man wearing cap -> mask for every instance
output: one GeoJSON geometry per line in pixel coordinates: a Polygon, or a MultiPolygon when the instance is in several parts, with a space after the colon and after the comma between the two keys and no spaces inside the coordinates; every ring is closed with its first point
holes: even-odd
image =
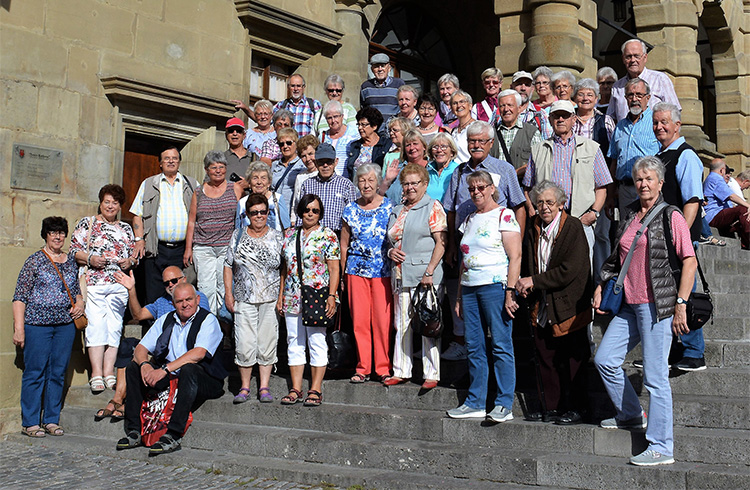
{"type": "Polygon", "coordinates": [[[234,181],[235,185],[239,185],[245,192],[249,186],[245,179],[245,175],[250,162],[250,155],[243,144],[245,136],[245,126],[242,120],[236,117],[228,120],[226,124],[225,137],[229,145],[229,149],[225,151],[225,156],[227,160],[226,176],[228,180],[234,181]],[[232,178],[233,174],[241,178],[237,180],[232,178]]]}
{"type": "Polygon", "coordinates": [[[590,259],[593,258],[594,226],[604,206],[607,192],[605,187],[613,181],[598,143],[590,139],[576,136],[573,132],[573,124],[575,120],[575,106],[568,100],[557,100],[550,107],[549,120],[554,132],[552,137],[532,147],[531,154],[523,181],[527,196],[527,208],[530,215],[536,215],[536,210],[527,193],[538,182],[546,180],[554,182],[566,193],[567,199],[565,208],[571,215],[580,219],[589,243],[590,259]]]}
{"type": "Polygon", "coordinates": [[[519,179],[523,178],[531,152],[531,147],[543,141],[541,135],[534,123],[524,122],[520,117],[520,110],[523,100],[523,96],[513,89],[501,91],[498,95],[498,102],[499,122],[497,126],[498,140],[501,150],[502,159],[509,162],[514,166],[519,179]]]}
{"type": "Polygon", "coordinates": [[[398,89],[406,83],[402,79],[390,76],[391,70],[390,60],[389,56],[383,53],[374,54],[370,59],[370,68],[374,77],[362,83],[360,91],[360,108],[371,106],[379,110],[383,116],[384,122],[399,112],[398,95],[398,89]]]}
{"type": "Polygon", "coordinates": [[[526,71],[516,71],[513,76],[510,88],[514,90],[520,94],[523,102],[519,108],[519,120],[525,123],[533,124],[540,132],[542,139],[548,138],[552,133],[551,127],[548,123],[546,114],[534,110],[534,106],[530,101],[534,92],[534,87],[532,74],[526,71]]]}
{"type": "Polygon", "coordinates": [[[298,74],[294,74],[288,80],[288,89],[291,97],[277,103],[274,107],[274,113],[282,109],[287,109],[293,114],[294,124],[294,128],[297,132],[300,138],[312,132],[316,113],[322,110],[322,106],[320,102],[314,99],[304,96],[306,85],[304,78],[298,74]]]}
{"type": "MultiPolygon", "coordinates": [[[[324,212],[320,224],[335,231],[338,236],[342,227],[342,217],[344,209],[347,204],[356,200],[356,189],[352,181],[335,173],[337,161],[335,149],[329,143],[322,143],[317,148],[315,154],[315,163],[319,174],[306,180],[302,186],[300,196],[311,194],[317,195],[322,200],[324,212]]],[[[297,217],[297,226],[301,226],[301,217],[297,217]]]]}
{"type": "Polygon", "coordinates": [[[160,154],[160,165],[162,173],[145,179],[141,184],[130,209],[133,216],[133,230],[135,237],[135,256],[139,258],[144,257],[146,301],[150,303],[156,300],[163,292],[162,273],[165,268],[172,265],[182,268],[188,221],[188,212],[194,191],[198,184],[196,180],[179,172],[181,155],[177,147],[169,147],[160,154]]]}

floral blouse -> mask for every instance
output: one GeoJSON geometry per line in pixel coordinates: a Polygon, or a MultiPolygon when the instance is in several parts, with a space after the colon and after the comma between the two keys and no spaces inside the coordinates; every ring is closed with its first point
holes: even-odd
{"type": "Polygon", "coordinates": [[[87,242],[92,221],[92,217],[84,217],[78,223],[71,237],[70,253],[83,252],[104,257],[107,261],[105,267],[101,269],[90,267],[87,274],[87,286],[115,284],[114,273],[121,270],[118,261],[132,256],[134,252],[134,235],[130,225],[122,221],[112,224],[94,218],[90,244],[87,250],[87,242]]]}
{"type": "MultiPolygon", "coordinates": [[[[302,239],[301,246],[301,251],[303,258],[303,280],[305,285],[318,289],[329,286],[329,273],[326,260],[340,260],[340,247],[337,235],[330,229],[322,226],[317,229],[311,231],[307,237],[302,239]]],[[[297,268],[296,239],[300,229],[296,228],[287,231],[283,240],[282,251],[286,264],[287,272],[284,288],[283,312],[293,314],[299,314],[299,309],[301,290],[297,268]]]]}
{"type": "Polygon", "coordinates": [[[512,210],[501,206],[485,213],[471,213],[458,229],[463,235],[460,246],[463,254],[463,273],[461,277],[461,284],[465,286],[478,286],[499,283],[507,283],[507,279],[509,260],[502,241],[502,232],[509,231],[520,233],[520,227],[512,210]]]}
{"type": "Polygon", "coordinates": [[[247,232],[247,228],[235,230],[226,255],[225,267],[231,267],[233,272],[234,297],[236,301],[247,303],[262,303],[276,301],[279,293],[280,281],[281,247],[283,237],[282,233],[270,227],[266,234],[258,238],[251,237],[247,232]]]}
{"type": "Polygon", "coordinates": [[[390,264],[386,257],[387,247],[386,235],[390,213],[393,206],[388,198],[384,197],[382,202],[376,209],[368,210],[363,209],[355,202],[349,203],[344,210],[342,218],[350,228],[351,234],[345,271],[348,274],[369,278],[384,277],[390,277],[390,264]]]}
{"type": "MultiPolygon", "coordinates": [[[[73,321],[69,313],[71,306],[70,299],[59,275],[44,252],[40,250],[31,255],[25,262],[19,273],[13,301],[23,302],[26,306],[24,323],[39,326],[68,324],[73,321]]],[[[65,262],[56,264],[63,276],[74,299],[80,292],[77,273],[78,269],[72,251],[65,262]]]]}

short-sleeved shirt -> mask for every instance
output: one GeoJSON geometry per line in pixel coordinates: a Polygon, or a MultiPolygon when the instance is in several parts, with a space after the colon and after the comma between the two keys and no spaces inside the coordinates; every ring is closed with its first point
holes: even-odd
{"type": "Polygon", "coordinates": [[[242,157],[240,157],[230,149],[223,152],[227,160],[226,175],[227,180],[231,180],[232,173],[241,178],[245,178],[245,176],[251,160],[251,154],[249,151],[242,157]]]}
{"type": "Polygon", "coordinates": [[[439,174],[436,168],[436,162],[434,161],[429,162],[426,167],[429,175],[429,183],[426,193],[432,198],[441,201],[442,200],[449,185],[453,172],[458,168],[459,164],[456,160],[451,160],[442,170],[439,174]]]}
{"type": "MultiPolygon", "coordinates": [[[[172,297],[167,294],[165,294],[156,299],[154,302],[143,307],[152,315],[155,320],[166,314],[175,311],[172,297]]],[[[210,311],[209,303],[207,297],[202,292],[198,291],[199,301],[199,306],[210,311]]]]}
{"type": "Polygon", "coordinates": [[[501,206],[484,213],[471,213],[460,226],[459,230],[463,235],[460,246],[463,258],[463,272],[461,278],[461,284],[465,286],[477,286],[500,283],[507,284],[509,260],[503,244],[502,232],[515,232],[520,234],[520,227],[515,217],[513,210],[501,206]]]}
{"type": "Polygon", "coordinates": [[[313,125],[316,113],[322,110],[322,106],[320,102],[314,99],[310,99],[303,95],[297,102],[290,98],[280,101],[274,106],[273,111],[274,113],[281,109],[286,109],[292,112],[294,116],[294,128],[297,132],[300,138],[313,132],[313,125]]]}
{"type": "Polygon", "coordinates": [[[370,210],[365,210],[356,202],[349,203],[344,210],[343,220],[351,230],[345,270],[346,274],[369,278],[384,277],[390,277],[390,265],[386,256],[387,248],[386,235],[390,213],[393,206],[392,202],[385,196],[382,202],[377,208],[370,210]]]}
{"type": "MultiPolygon", "coordinates": [[[[174,183],[170,185],[164,173],[159,175],[159,187],[160,197],[156,220],[156,231],[158,240],[172,243],[185,241],[188,223],[188,212],[183,199],[184,176],[178,172],[175,177],[174,183]]],[[[129,211],[136,216],[143,217],[143,200],[146,182],[151,179],[146,179],[141,184],[129,211]]]]}
{"type": "MultiPolygon", "coordinates": [[[[652,108],[657,104],[661,102],[666,102],[674,104],[681,110],[681,107],[672,82],[668,75],[659,71],[644,68],[643,72],[638,77],[646,81],[649,85],[651,96],[648,103],[648,107],[652,108]]],[[[616,81],[612,88],[611,97],[607,112],[617,123],[628,115],[628,111],[627,101],[625,98],[625,86],[629,79],[628,75],[616,81]]]]}
{"type": "Polygon", "coordinates": [[[235,300],[247,303],[264,303],[278,300],[280,281],[281,250],[283,235],[280,231],[270,228],[263,236],[256,238],[250,236],[247,232],[247,228],[242,228],[235,231],[225,259],[225,266],[232,269],[235,300]]]}
{"type": "MultiPolygon", "coordinates": [[[[166,361],[171,362],[179,358],[187,352],[187,339],[190,328],[195,318],[195,313],[183,326],[176,312],[172,312],[159,317],[144,336],[140,342],[150,353],[154,353],[157,341],[163,331],[164,322],[168,315],[174,315],[176,322],[173,328],[168,346],[166,361]]],[[[217,319],[213,314],[209,314],[202,323],[197,335],[194,348],[204,348],[212,357],[223,339],[223,335],[217,319]]]]}
{"type": "Polygon", "coordinates": [[[274,137],[264,142],[261,147],[259,154],[259,158],[267,158],[272,161],[277,160],[281,158],[281,153],[276,137],[274,137]]]}
{"type": "MultiPolygon", "coordinates": [[[[323,226],[309,232],[306,238],[302,237],[301,244],[301,252],[303,259],[303,267],[302,274],[304,285],[319,289],[329,286],[330,279],[327,260],[340,260],[340,247],[337,235],[330,229],[323,226]]],[[[282,251],[287,270],[284,291],[283,309],[285,313],[299,314],[301,288],[299,279],[296,246],[297,235],[302,228],[287,229],[282,246],[282,251]]]]}
{"type": "MultiPolygon", "coordinates": [[[[69,312],[71,305],[70,299],[61,279],[55,268],[43,251],[37,251],[26,259],[19,273],[13,300],[22,302],[26,305],[24,323],[38,326],[67,324],[73,321],[69,312]]],[[[74,298],[80,294],[78,278],[78,267],[75,261],[74,253],[70,252],[65,263],[56,264],[74,298]]]]}
{"type": "Polygon", "coordinates": [[[113,224],[101,221],[96,218],[92,221],[92,217],[84,217],[78,222],[71,239],[70,253],[74,254],[81,251],[86,253],[104,257],[107,262],[103,269],[89,268],[87,275],[87,286],[117,284],[113,274],[121,270],[118,261],[132,257],[134,250],[134,237],[132,229],[129,224],[121,221],[113,224]],[[87,242],[89,238],[89,233],[94,223],[89,246],[87,248],[87,242]]]}
{"type": "Polygon", "coordinates": [[[282,165],[280,160],[274,161],[272,165],[272,184],[271,188],[282,195],[283,202],[287,209],[291,206],[296,178],[301,173],[306,172],[306,167],[299,157],[295,156],[286,166],[282,165]]]}
{"type": "Polygon", "coordinates": [[[653,132],[652,113],[651,107],[641,114],[639,119],[634,123],[627,117],[618,122],[612,136],[608,152],[608,157],[616,161],[615,179],[620,180],[632,180],[632,168],[636,160],[640,157],[654,155],[659,151],[660,145],[653,132]]]}
{"type": "MultiPolygon", "coordinates": [[[[250,154],[255,154],[260,157],[260,152],[263,144],[270,140],[276,140],[276,131],[271,131],[264,133],[250,129],[246,133],[245,139],[243,140],[243,144],[250,154]]],[[[244,177],[244,174],[239,176],[244,177]]]]}
{"type": "MultiPolygon", "coordinates": [[[[687,202],[692,199],[696,198],[702,201],[704,196],[702,183],[703,173],[703,165],[700,159],[694,151],[690,149],[686,149],[680,155],[677,163],[675,167],[675,175],[680,188],[680,192],[683,202],[687,202]]],[[[681,145],[685,143],[685,138],[681,136],[666,148],[658,152],[657,157],[666,151],[678,149],[681,145]]]]}
{"type": "Polygon", "coordinates": [[[724,209],[731,208],[729,199],[733,194],[732,190],[721,175],[715,172],[710,172],[703,183],[703,191],[707,202],[705,206],[706,220],[710,223],[717,214],[724,209]]]}
{"type": "MultiPolygon", "coordinates": [[[[328,180],[324,181],[318,175],[307,180],[303,183],[301,192],[302,196],[309,194],[317,195],[322,201],[324,208],[324,214],[321,220],[322,225],[335,231],[339,231],[342,226],[342,219],[343,211],[347,204],[356,200],[356,189],[350,180],[340,175],[334,174],[328,180]]],[[[297,217],[297,226],[301,225],[301,218],[297,217]]]]}

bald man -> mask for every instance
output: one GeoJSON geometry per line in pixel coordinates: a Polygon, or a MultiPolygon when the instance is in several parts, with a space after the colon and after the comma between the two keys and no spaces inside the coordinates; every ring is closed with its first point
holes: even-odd
{"type": "MultiPolygon", "coordinates": [[[[154,320],[169,312],[174,311],[173,298],[174,290],[178,284],[185,283],[186,278],[181,269],[175,266],[167,266],[162,273],[162,280],[165,290],[164,294],[151,303],[143,307],[140,304],[135,289],[135,279],[132,271],[128,275],[118,270],[115,274],[116,281],[128,290],[129,298],[128,304],[132,317],[139,321],[150,320],[154,320]]],[[[200,307],[211,310],[206,296],[202,293],[198,292],[199,301],[200,307]]]]}

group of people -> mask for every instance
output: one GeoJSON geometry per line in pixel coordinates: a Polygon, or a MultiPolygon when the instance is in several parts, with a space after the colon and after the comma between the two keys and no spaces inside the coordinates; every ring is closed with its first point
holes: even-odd
{"type": "Polygon", "coordinates": [[[586,415],[586,365],[591,355],[590,331],[594,308],[600,307],[602,283],[619,272],[627,255],[629,264],[624,284],[625,304],[608,328],[594,359],[617,413],[600,424],[606,428],[646,427],[646,415],[621,367],[627,351],[642,341],[644,374],[650,395],[646,451],[630,459],[634,465],[671,464],[673,449],[668,357],[674,333],[686,349],[677,369],[704,369],[702,333],[686,328],[685,303],[693,286],[696,264],[694,243],[709,243],[704,224],[738,230],[746,248],[750,219],[745,200],[727,193],[720,164],[703,185],[701,161],[680,135],[680,105],[668,76],[646,68],[647,50],[640,40],[630,40],[621,47],[627,75],[619,79],[612,68],[601,68],[595,80],[542,68],[514,73],[508,90],[502,90],[503,74],[493,67],[481,74],[486,96],[476,104],[451,73],[438,80],[439,97],[420,92],[392,75],[388,55],[376,53],[369,62],[374,77],[361,85],[359,111],[343,99],[344,80],[336,74],[325,79],[326,104],[305,96],[305,79],[296,73],[287,80],[290,97],[277,103],[232,101],[256,124],[250,130],[239,117],[226,121],[227,150],[206,153],[202,183],[179,172],[181,153],[174,146],[160,153],[161,173],[143,181],[132,204],[133,227],[117,219],[126,196],[117,184],[102,187],[98,215],[81,219],[73,232],[69,253],[61,251],[68,229],[64,218],[46,218],[41,230],[46,247],[29,258],[20,273],[14,303],[15,343],[28,351],[22,396],[24,434],[36,437],[64,432],[58,424],[64,374],[73,338],[72,320],[84,313],[81,286],[85,285],[86,343],[91,363],[91,391],[117,387],[117,395],[97,416],[123,416],[126,434],[117,449],[142,445],[137,411],[146,392],[179,377],[178,406],[165,436],[150,450],[156,454],[178,450],[189,410],[196,400],[220,396],[224,372],[221,362],[219,318],[232,323],[241,388],[232,401],[237,405],[253,399],[252,370],[258,364],[257,397],[262,404],[275,401],[268,382],[277,357],[279,321],[284,321],[292,384],[279,403],[320,406],[328,356],[325,323],[338,313],[340,300],[348,300],[358,357],[352,384],[376,380],[389,387],[412,379],[413,355],[421,359],[422,390],[434,389],[441,379],[441,360],[468,360],[470,384],[466,400],[447,415],[454,418],[487,418],[495,422],[511,421],[515,384],[512,320],[528,316],[538,365],[541,409],[526,418],[566,425],[581,423],[586,415]],[[453,329],[449,346],[442,350],[440,338],[414,335],[412,298],[418,289],[430,289],[450,306],[453,329]],[[156,321],[134,350],[119,349],[125,306],[136,318],[156,321]],[[141,307],[134,290],[133,267],[143,262],[146,307],[141,307]],[[495,399],[487,402],[491,366],[497,388],[495,399]],[[652,211],[663,214],[643,231],[639,225],[652,211]],[[184,270],[195,268],[198,292],[186,281],[184,270]],[[303,373],[309,358],[311,385],[303,395],[303,373]],[[70,286],[71,297],[61,289],[61,280],[70,286]],[[318,312],[320,323],[310,320],[310,311],[318,312]],[[50,336],[61,336],[52,350],[50,336]],[[39,405],[45,379],[44,409],[39,405]],[[672,256],[681,263],[675,275],[672,256]],[[708,202],[703,219],[704,186],[708,202]]]}

